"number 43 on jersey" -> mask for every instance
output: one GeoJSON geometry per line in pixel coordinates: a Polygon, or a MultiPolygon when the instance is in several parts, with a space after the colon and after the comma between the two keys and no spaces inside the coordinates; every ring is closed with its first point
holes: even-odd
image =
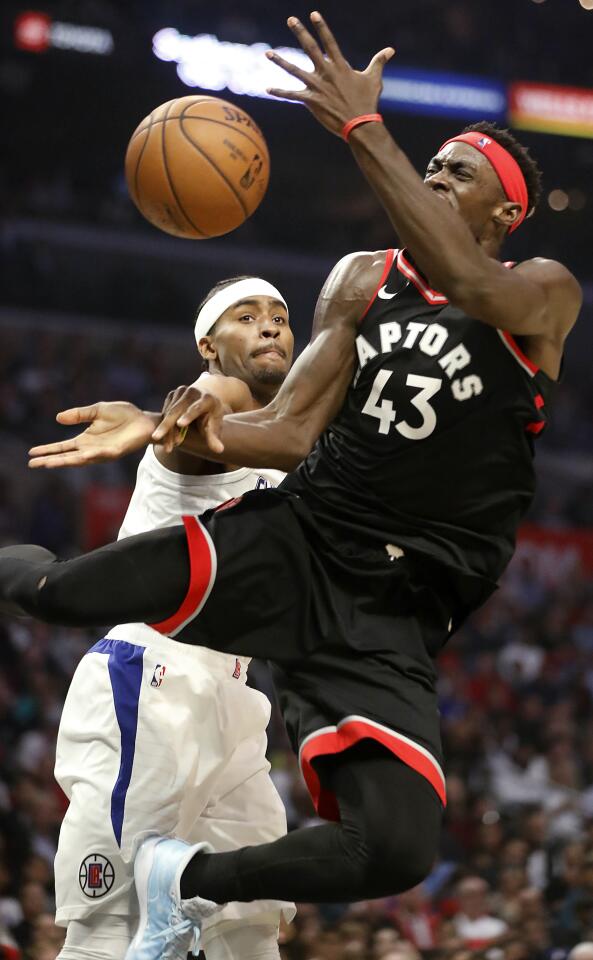
{"type": "Polygon", "coordinates": [[[420,413],[423,421],[417,426],[412,426],[404,420],[397,422],[397,413],[391,400],[386,399],[380,400],[381,394],[394,372],[383,368],[377,373],[362,413],[375,418],[379,421],[378,430],[379,434],[388,434],[392,424],[401,435],[410,440],[421,440],[431,435],[435,428],[437,420],[435,411],[430,401],[442,387],[442,379],[414,374],[408,374],[405,385],[416,391],[409,401],[420,413]]]}

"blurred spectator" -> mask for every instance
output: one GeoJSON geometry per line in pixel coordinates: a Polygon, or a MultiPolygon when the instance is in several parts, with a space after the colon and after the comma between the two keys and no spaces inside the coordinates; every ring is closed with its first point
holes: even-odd
{"type": "Polygon", "coordinates": [[[489,887],[485,880],[479,877],[467,877],[459,883],[457,890],[459,908],[453,919],[455,929],[466,946],[473,950],[481,949],[489,944],[496,942],[508,929],[508,924],[503,920],[491,914],[488,898],[489,887]]]}

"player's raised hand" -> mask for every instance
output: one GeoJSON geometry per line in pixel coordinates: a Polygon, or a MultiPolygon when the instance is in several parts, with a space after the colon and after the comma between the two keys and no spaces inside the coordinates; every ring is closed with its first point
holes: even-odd
{"type": "Polygon", "coordinates": [[[163,410],[163,416],[160,423],[152,435],[152,441],[163,445],[167,454],[184,441],[189,425],[194,424],[192,443],[192,453],[202,455],[207,459],[209,453],[219,455],[225,450],[221,439],[222,419],[227,410],[219,398],[192,385],[178,388],[167,396],[163,410]],[[198,449],[201,440],[202,447],[198,449]]]}
{"type": "Polygon", "coordinates": [[[31,468],[49,468],[80,466],[117,459],[149,443],[159,415],[145,413],[133,404],[126,402],[100,402],[89,406],[72,408],[58,413],[56,419],[62,425],[91,424],[74,438],[31,448],[29,452],[31,468]]]}
{"type": "Polygon", "coordinates": [[[340,136],[345,123],[361,115],[375,113],[382,88],[382,78],[384,66],[396,52],[392,47],[385,47],[374,56],[364,71],[355,71],[345,59],[335,38],[321,14],[316,11],[309,15],[319,37],[320,44],[296,17],[289,17],[287,24],[314,65],[314,70],[309,72],[286,60],[274,51],[267,51],[266,56],[288,73],[300,80],[305,86],[305,90],[299,91],[268,88],[268,94],[302,102],[329,131],[340,136]]]}

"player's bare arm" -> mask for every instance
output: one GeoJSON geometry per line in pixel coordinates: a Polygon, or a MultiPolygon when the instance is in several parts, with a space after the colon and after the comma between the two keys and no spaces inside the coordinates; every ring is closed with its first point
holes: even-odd
{"type": "MultiPolygon", "coordinates": [[[[88,427],[76,436],[67,440],[33,447],[29,450],[30,468],[52,468],[87,465],[118,459],[150,443],[153,432],[160,422],[166,410],[187,388],[182,387],[168,393],[162,413],[141,410],[133,404],[124,401],[100,402],[86,406],[67,409],[58,413],[56,419],[61,425],[70,426],[89,423],[88,427]]],[[[218,402],[222,412],[252,409],[253,399],[246,385],[237,379],[213,374],[204,374],[199,380],[200,388],[195,388],[195,397],[218,402]]],[[[183,473],[174,462],[174,448],[180,439],[181,430],[171,430],[159,457],[160,461],[171,469],[183,473]]]]}
{"type": "MultiPolygon", "coordinates": [[[[455,208],[455,196],[445,196],[446,190],[431,187],[431,166],[425,183],[381,123],[371,122],[355,127],[348,140],[359,166],[387,212],[403,244],[409,247],[416,261],[433,286],[447,296],[450,301],[475,318],[516,335],[538,339],[528,347],[544,355],[542,359],[557,370],[562,343],[579,313],[582,297],[578,282],[560,262],[539,259],[531,260],[510,271],[482,247],[455,208]]],[[[314,64],[314,70],[309,74],[270,51],[269,58],[305,84],[305,90],[296,92],[272,89],[270,93],[301,101],[330,132],[340,136],[345,123],[358,116],[376,113],[384,66],[393,55],[393,47],[378,52],[364,71],[356,71],[348,64],[324,19],[316,12],[310,16],[321,41],[322,47],[298,19],[292,16],[287,23],[314,64]]],[[[495,217],[502,228],[512,225],[521,212],[516,204],[502,201],[495,217]]],[[[458,169],[459,180],[479,175],[467,167],[458,169]]],[[[432,170],[438,170],[438,158],[434,158],[432,170]]]]}
{"type": "Polygon", "coordinates": [[[220,422],[219,437],[222,449],[210,445],[204,431],[208,420],[201,397],[194,406],[190,394],[181,398],[176,408],[172,407],[153,434],[153,439],[160,443],[172,428],[190,426],[180,449],[209,459],[229,461],[242,466],[266,466],[289,471],[295,468],[310,451],[318,438],[340,409],[353,375],[355,360],[355,341],[358,323],[380,279],[385,260],[385,253],[358,253],[346,257],[336,265],[323,287],[316,306],[312,339],[295,364],[274,400],[265,407],[248,413],[235,414],[222,418],[220,408],[213,405],[209,414],[220,422]],[[193,424],[194,416],[199,416],[199,423],[193,424]]]}
{"type": "MultiPolygon", "coordinates": [[[[220,414],[222,415],[255,409],[257,405],[247,385],[236,377],[229,377],[221,374],[205,372],[198,379],[192,389],[196,401],[202,397],[216,398],[220,403],[220,414]]],[[[173,472],[183,475],[198,475],[212,472],[213,463],[179,448],[185,432],[178,428],[170,431],[162,444],[154,444],[155,454],[160,463],[173,472]]],[[[162,416],[166,415],[170,410],[190,388],[181,385],[168,394],[163,405],[162,416]]],[[[213,429],[214,425],[209,418],[208,425],[209,429],[213,429]]]]}

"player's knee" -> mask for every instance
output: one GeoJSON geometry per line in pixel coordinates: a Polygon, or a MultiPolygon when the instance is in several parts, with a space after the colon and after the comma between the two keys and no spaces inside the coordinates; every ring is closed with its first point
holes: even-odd
{"type": "Polygon", "coordinates": [[[413,837],[395,829],[388,838],[384,837],[371,845],[368,852],[366,868],[366,881],[370,892],[365,894],[366,897],[379,897],[395,895],[411,888],[422,882],[430,872],[437,853],[437,845],[420,833],[413,837]]]}
{"type": "Polygon", "coordinates": [[[67,579],[64,575],[67,569],[67,563],[55,562],[37,579],[33,601],[36,609],[36,614],[48,622],[55,622],[68,624],[69,616],[69,597],[71,600],[71,591],[68,586],[67,579]]]}

